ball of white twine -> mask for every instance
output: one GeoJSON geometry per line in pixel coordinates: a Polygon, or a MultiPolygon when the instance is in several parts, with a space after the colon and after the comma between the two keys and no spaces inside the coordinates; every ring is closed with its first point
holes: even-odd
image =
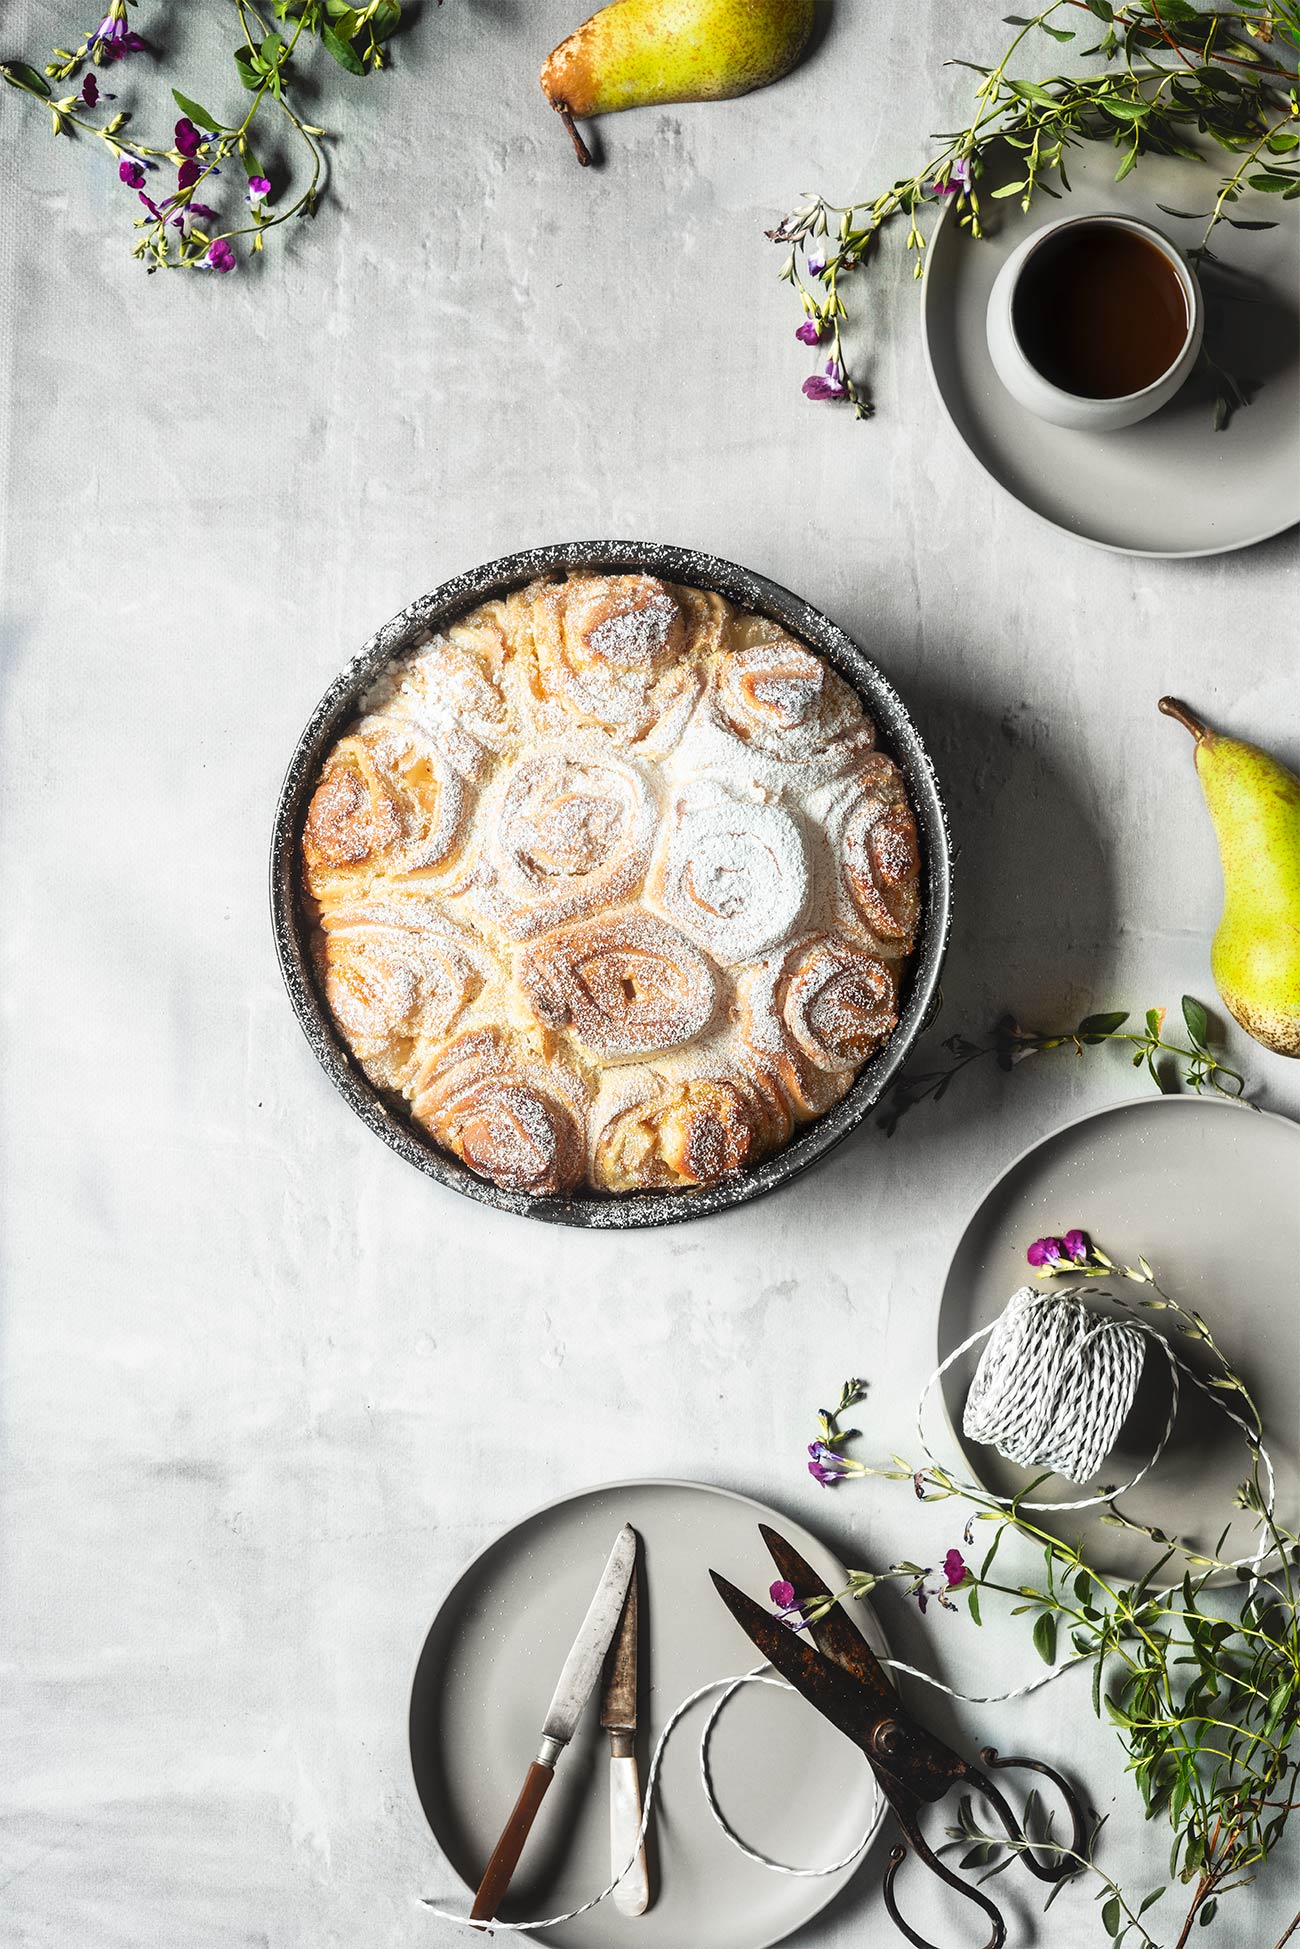
{"type": "Polygon", "coordinates": [[[1136,1324],[1089,1311],[1075,1288],[1037,1291],[1025,1285],[1011,1297],[988,1338],[968,1394],[963,1417],[963,1431],[974,1441],[995,1447],[1007,1459],[1024,1467],[1046,1469],[1082,1486],[1093,1479],[1112,1450],[1136,1397],[1146,1355],[1146,1337],[1136,1324]]]}

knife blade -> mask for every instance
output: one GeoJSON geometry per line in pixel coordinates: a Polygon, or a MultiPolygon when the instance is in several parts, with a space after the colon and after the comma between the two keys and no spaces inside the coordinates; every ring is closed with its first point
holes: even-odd
{"type": "Polygon", "coordinates": [[[573,1735],[600,1674],[608,1650],[619,1625],[636,1561],[637,1540],[635,1531],[625,1523],[617,1537],[584,1620],[565,1661],[546,1717],[537,1756],[482,1877],[471,1912],[471,1921],[487,1922],[494,1916],[507,1889],[558,1760],[573,1735]]]}
{"type": "Polygon", "coordinates": [[[638,1590],[635,1572],[630,1584],[619,1629],[606,1662],[599,1723],[610,1735],[610,1820],[611,1876],[620,1876],[612,1899],[620,1912],[631,1919],[644,1913],[649,1905],[648,1869],[644,1841],[640,1836],[642,1805],[635,1745],[638,1679],[638,1590]]]}

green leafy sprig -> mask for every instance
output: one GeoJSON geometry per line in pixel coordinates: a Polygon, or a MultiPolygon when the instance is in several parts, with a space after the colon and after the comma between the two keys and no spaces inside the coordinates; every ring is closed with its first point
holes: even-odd
{"type": "MultiPolygon", "coordinates": [[[[1231,1521],[1209,1552],[1125,1513],[1112,1499],[1102,1520],[1144,1536],[1155,1546],[1150,1568],[1136,1581],[1104,1575],[1085,1560],[1081,1546],[1050,1534],[1024,1505],[1043,1477],[1006,1505],[930,1460],[918,1470],[901,1457],[878,1469],[844,1457],[841,1473],[910,1481],[922,1501],[960,1500],[971,1508],[963,1539],[969,1548],[978,1523],[990,1524],[993,1537],[977,1569],[959,1557],[961,1580],[949,1580],[949,1600],[962,1595],[974,1625],[983,1624],[983,1601],[992,1594],[1029,1620],[1034,1647],[1047,1667],[1091,1666],[1093,1711],[1114,1726],[1149,1820],[1164,1815],[1172,1831],[1168,1879],[1188,1890],[1173,1949],[1186,1949],[1193,1930],[1212,1921],[1223,1897],[1251,1880],[1280,1842],[1300,1798],[1300,1536],[1276,1519],[1258,1406],[1202,1316],[1165,1291],[1146,1258],[1122,1266],[1092,1246],[1085,1262],[1043,1266],[1038,1276],[1125,1280],[1139,1308],[1160,1312],[1177,1339],[1200,1350],[1209,1363],[1197,1383],[1215,1393],[1244,1438],[1250,1469],[1236,1496],[1255,1546],[1247,1559],[1225,1556],[1231,1521]],[[1041,1554],[1042,1571],[1035,1581],[1005,1581],[997,1574],[998,1554],[1009,1535],[1041,1554]]],[[[1149,1915],[1169,1892],[1166,1884],[1133,1901],[1091,1861],[1091,1848],[1079,1864],[1098,1878],[1102,1925],[1112,1944],[1160,1949],[1149,1915]]],[[[997,1873],[1013,1859],[1018,1844],[979,1825],[968,1802],[962,1804],[949,1844],[963,1849],[963,1864],[997,1873]]],[[[912,1566],[853,1572],[842,1596],[860,1595],[912,1566]]],[[[852,1434],[838,1429],[838,1412],[818,1417],[824,1439],[838,1449],[852,1434]]],[[[843,1410],[862,1398],[863,1382],[854,1379],[840,1396],[843,1410]]],[[[1299,1914],[1283,1930],[1277,1949],[1300,1931],[1299,1914]]]]}
{"type": "Polygon", "coordinates": [[[1141,1029],[1131,1025],[1131,1012],[1126,1010],[1088,1014],[1072,1029],[1042,1031],[1022,1028],[1012,1016],[1002,1016],[983,1041],[975,1041],[959,1033],[945,1039],[942,1045],[949,1059],[941,1068],[904,1071],[890,1087],[878,1122],[887,1135],[893,1135],[902,1116],[922,1101],[940,1102],[957,1076],[973,1064],[991,1058],[1006,1072],[1031,1056],[1065,1048],[1081,1056],[1090,1048],[1119,1044],[1132,1049],[1131,1066],[1145,1069],[1161,1093],[1175,1093],[1181,1085],[1198,1093],[1207,1092],[1243,1100],[1246,1080],[1211,1047],[1212,1028],[1207,1010],[1194,997],[1184,996],[1180,1005],[1186,1042],[1169,1039],[1165,1036],[1166,1009],[1146,1009],[1141,1029]]]}
{"type": "MultiPolygon", "coordinates": [[[[1085,142],[1107,142],[1116,153],[1116,180],[1123,180],[1146,154],[1180,156],[1203,163],[1206,138],[1233,158],[1203,211],[1169,211],[1204,225],[1188,256],[1198,264],[1215,258],[1212,243],[1219,226],[1248,231],[1274,227],[1269,219],[1233,214],[1247,189],[1290,200],[1300,197],[1300,102],[1295,62],[1300,45],[1300,0],[1251,0],[1224,11],[1194,6],[1187,0],[1054,0],[1034,16],[1007,16],[1015,37],[994,66],[954,60],[977,77],[974,110],[965,126],[934,138],[937,146],[920,169],[864,200],[843,207],[812,195],[767,234],[789,249],[779,274],[798,292],[803,313],[800,337],[830,347],[829,380],[818,377],[804,385],[814,399],[850,399],[861,418],[873,411],[868,388],[846,361],[841,331],[850,317],[845,285],[871,261],[888,229],[905,223],[905,247],[917,278],[923,274],[927,218],[951,204],[955,221],[974,238],[983,237],[987,202],[1014,198],[1026,212],[1040,196],[1055,199],[1069,190],[1069,154],[1085,142]],[[1026,42],[1038,34],[1058,43],[1074,43],[1080,14],[1100,37],[1081,53],[1102,63],[1101,73],[1029,79],[1014,72],[1026,42]],[[995,154],[1017,158],[1010,181],[984,180],[995,154]]],[[[1215,419],[1221,425],[1244,395],[1215,367],[1220,390],[1215,419]]]]}
{"type": "Polygon", "coordinates": [[[151,271],[177,268],[234,269],[239,239],[254,253],[262,253],[269,233],[296,218],[314,216],[326,175],[325,128],[303,117],[294,101],[295,59],[307,41],[317,41],[346,73],[360,78],[385,66],[387,42],[402,22],[401,0],[367,0],[357,7],[340,0],[227,0],[237,37],[232,50],[233,66],[248,99],[242,112],[224,121],[177,87],[170,94],[183,119],[172,146],[160,147],[134,137],[131,110],[113,109],[97,78],[122,75],[125,61],[148,51],[148,43],[128,25],[140,0],[111,0],[99,26],[69,47],[55,47],[42,70],[21,59],[0,63],[3,80],[46,107],[54,135],[79,134],[104,144],[126,185],[137,193],[146,213],[135,217],[134,255],[151,271]],[[296,196],[275,211],[268,207],[274,192],[254,149],[255,128],[268,116],[290,130],[304,157],[305,179],[296,196]],[[247,187],[247,202],[226,228],[207,202],[224,171],[247,187]],[[174,188],[162,186],[157,173],[169,165],[178,171],[174,188]],[[70,92],[55,92],[69,82],[78,83],[70,92]]]}

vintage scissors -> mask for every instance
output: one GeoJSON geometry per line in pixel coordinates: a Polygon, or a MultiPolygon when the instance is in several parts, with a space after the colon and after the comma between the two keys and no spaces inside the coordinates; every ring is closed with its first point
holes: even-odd
{"type": "Polygon", "coordinates": [[[923,1837],[917,1818],[923,1806],[940,1801],[952,1788],[967,1785],[992,1804],[1025,1866],[1042,1881],[1055,1884],[1080,1868],[1087,1844],[1087,1824],[1083,1809],[1068,1782],[1048,1764],[1027,1758],[1001,1757],[989,1746],[980,1752],[986,1768],[1024,1768],[1047,1777],[1061,1790],[1074,1827],[1069,1853],[1045,1863],[1033,1853],[1008,1801],[983,1771],[966,1761],[907,1713],[883,1667],[840,1604],[832,1602],[823,1582],[788,1542],[766,1524],[759,1527],[781,1579],[791,1585],[804,1615],[827,1603],[826,1613],[798,1632],[713,1571],[712,1580],[734,1617],[774,1669],[865,1753],[908,1845],[893,1848],[882,1887],[888,1912],[901,1933],[917,1949],[934,1949],[898,1912],[894,1884],[908,1847],[939,1877],[984,1910],[993,1924],[985,1949],[1002,1949],[1007,1935],[1003,1915],[994,1902],[943,1864],[923,1837]]]}

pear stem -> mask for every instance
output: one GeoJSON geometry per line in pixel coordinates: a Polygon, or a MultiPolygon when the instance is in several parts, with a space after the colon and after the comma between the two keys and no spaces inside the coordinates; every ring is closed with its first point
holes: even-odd
{"type": "Polygon", "coordinates": [[[578,128],[567,102],[559,100],[552,103],[560,117],[569,135],[579,162],[584,167],[590,166],[593,160],[590,152],[578,128]]]}
{"type": "Polygon", "coordinates": [[[1208,727],[1191,712],[1179,699],[1169,696],[1160,698],[1158,705],[1159,711],[1182,724],[1199,744],[1207,735],[1208,727]]]}

